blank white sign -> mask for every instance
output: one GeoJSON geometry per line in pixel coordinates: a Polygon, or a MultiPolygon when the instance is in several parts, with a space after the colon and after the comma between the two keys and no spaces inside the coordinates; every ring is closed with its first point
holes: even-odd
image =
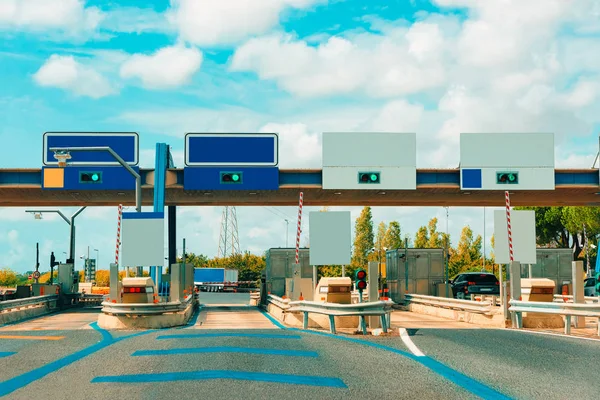
{"type": "MultiPolygon", "coordinates": [[[[536,255],[536,240],[535,217],[535,212],[531,210],[511,210],[511,225],[513,252],[514,261],[517,261],[523,264],[534,264],[537,262],[536,255]]],[[[495,262],[499,264],[509,264],[510,260],[506,214],[506,210],[495,210],[494,215],[495,262]]]]}
{"type": "Polygon", "coordinates": [[[346,265],[350,264],[352,247],[351,238],[351,213],[348,211],[330,211],[326,212],[309,212],[309,259],[311,265],[346,265]]]}
{"type": "MultiPolygon", "coordinates": [[[[164,218],[138,218],[143,215],[136,215],[130,218],[123,213],[122,226],[122,242],[120,260],[121,266],[125,267],[150,266],[163,266],[164,262],[164,218]]],[[[146,214],[144,213],[134,213],[137,214],[146,214]]]]}

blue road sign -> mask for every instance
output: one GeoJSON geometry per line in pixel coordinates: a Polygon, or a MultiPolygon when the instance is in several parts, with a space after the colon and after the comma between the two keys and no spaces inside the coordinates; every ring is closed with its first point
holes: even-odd
{"type": "MultiPolygon", "coordinates": [[[[54,153],[48,149],[55,147],[89,147],[108,146],[120,156],[126,162],[131,165],[138,165],[139,161],[139,137],[137,133],[133,132],[126,132],[122,133],[116,132],[45,132],[43,138],[43,165],[58,165],[58,160],[54,158],[54,153]]],[[[71,152],[71,159],[67,161],[72,165],[120,165],[111,154],[105,151],[99,152],[71,152]]]]}
{"type": "Polygon", "coordinates": [[[185,166],[276,166],[278,162],[278,136],[274,133],[187,133],[185,140],[185,166]]]}
{"type": "MultiPolygon", "coordinates": [[[[47,190],[75,190],[79,191],[88,190],[92,191],[97,190],[135,190],[136,185],[134,177],[124,168],[120,166],[76,166],[64,168],[51,166],[49,167],[42,167],[42,189],[47,190]]],[[[140,174],[139,166],[132,166],[133,170],[140,174]]]]}
{"type": "Polygon", "coordinates": [[[279,171],[277,167],[237,167],[228,166],[224,167],[184,167],[184,190],[229,190],[233,191],[244,190],[279,190],[279,171]],[[232,175],[237,174],[240,178],[237,180],[227,180],[223,178],[225,174],[232,175]]]}

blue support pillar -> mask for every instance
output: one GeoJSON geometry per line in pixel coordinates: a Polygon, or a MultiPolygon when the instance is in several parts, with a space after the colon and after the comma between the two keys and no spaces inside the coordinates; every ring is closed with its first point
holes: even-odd
{"type": "MultiPolygon", "coordinates": [[[[155,171],[154,180],[154,199],[153,203],[154,207],[154,212],[164,212],[165,202],[166,174],[169,151],[166,143],[157,143],[156,146],[155,171]]],[[[150,275],[158,287],[160,287],[162,275],[162,266],[153,266],[150,270],[150,275]]]]}

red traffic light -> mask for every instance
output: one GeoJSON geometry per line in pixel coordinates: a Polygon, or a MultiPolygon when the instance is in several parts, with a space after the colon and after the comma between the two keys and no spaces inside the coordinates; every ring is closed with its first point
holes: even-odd
{"type": "Polygon", "coordinates": [[[360,280],[362,281],[357,281],[357,285],[356,283],[357,289],[362,290],[366,289],[367,285],[367,283],[368,282],[360,280]]]}
{"type": "Polygon", "coordinates": [[[366,271],[362,270],[359,270],[356,275],[356,278],[362,280],[366,278],[366,271]]]}

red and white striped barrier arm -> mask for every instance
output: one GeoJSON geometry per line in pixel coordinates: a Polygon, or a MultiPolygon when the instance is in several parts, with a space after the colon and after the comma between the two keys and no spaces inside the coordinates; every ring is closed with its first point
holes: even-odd
{"type": "Polygon", "coordinates": [[[510,201],[509,192],[505,190],[506,210],[507,225],[508,237],[508,245],[509,249],[510,261],[513,262],[514,260],[513,250],[512,239],[511,218],[510,213],[510,201]]]}
{"type": "Polygon", "coordinates": [[[300,245],[301,227],[302,210],[303,202],[303,192],[300,192],[299,202],[298,221],[297,229],[296,246],[295,259],[295,263],[298,264],[299,262],[299,249],[300,245]]]}
{"type": "Polygon", "coordinates": [[[123,207],[122,204],[119,204],[118,209],[118,219],[117,230],[116,245],[115,262],[118,266],[119,260],[120,238],[121,226],[122,215],[122,211],[123,207]]]}

